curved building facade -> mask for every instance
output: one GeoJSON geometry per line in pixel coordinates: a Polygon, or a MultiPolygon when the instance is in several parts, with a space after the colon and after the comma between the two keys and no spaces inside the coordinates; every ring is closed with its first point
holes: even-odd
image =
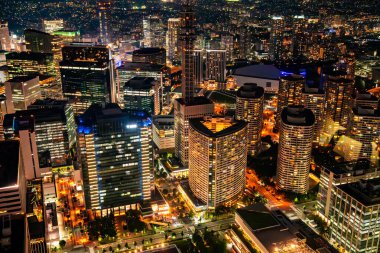
{"type": "Polygon", "coordinates": [[[246,83],[237,91],[236,102],[236,120],[245,120],[248,124],[248,150],[249,154],[254,155],[261,151],[261,133],[263,126],[263,120],[264,98],[264,88],[261,87],[254,83],[246,83]]]}
{"type": "Polygon", "coordinates": [[[295,105],[301,105],[302,91],[305,85],[305,78],[300,75],[291,74],[293,75],[282,76],[280,79],[278,94],[278,102],[276,118],[276,124],[275,128],[279,130],[281,121],[281,113],[283,109],[288,106],[295,105]]]}
{"type": "Polygon", "coordinates": [[[307,192],[308,188],[308,181],[311,158],[312,145],[314,124],[315,124],[315,117],[312,111],[301,106],[288,106],[283,109],[281,115],[281,122],[279,146],[277,165],[277,173],[276,178],[277,184],[277,188],[281,190],[290,191],[303,194],[307,192]]]}
{"type": "Polygon", "coordinates": [[[214,208],[221,205],[230,205],[236,202],[243,193],[245,185],[245,171],[247,160],[247,125],[246,121],[236,120],[232,118],[204,117],[204,118],[189,119],[190,128],[189,137],[189,184],[192,191],[197,198],[206,203],[209,208],[214,208]]]}

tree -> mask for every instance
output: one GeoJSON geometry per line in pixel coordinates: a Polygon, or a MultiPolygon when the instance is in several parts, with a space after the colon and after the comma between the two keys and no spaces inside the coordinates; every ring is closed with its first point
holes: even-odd
{"type": "Polygon", "coordinates": [[[109,251],[112,252],[113,250],[112,246],[109,246],[109,251]]]}
{"type": "Polygon", "coordinates": [[[134,246],[136,247],[137,246],[137,242],[135,240],[134,242],[134,246]]]}
{"type": "Polygon", "coordinates": [[[60,240],[59,243],[60,248],[64,248],[66,245],[66,241],[64,240],[60,240]]]}
{"type": "Polygon", "coordinates": [[[105,249],[103,249],[103,253],[106,253],[108,251],[105,249]]]}
{"type": "Polygon", "coordinates": [[[184,233],[182,229],[181,234],[182,239],[184,237],[184,233]]]}
{"type": "Polygon", "coordinates": [[[176,233],[174,231],[172,234],[173,239],[174,238],[176,237],[176,233]]]}
{"type": "Polygon", "coordinates": [[[153,239],[151,238],[149,239],[151,244],[153,243],[153,239]]]}
{"type": "Polygon", "coordinates": [[[143,239],[141,243],[142,243],[143,246],[145,244],[145,240],[143,239]]]}
{"type": "Polygon", "coordinates": [[[126,249],[129,249],[129,245],[127,241],[124,246],[126,249]]]}
{"type": "Polygon", "coordinates": [[[121,250],[122,247],[119,243],[117,246],[118,250],[121,250]]]}
{"type": "Polygon", "coordinates": [[[141,220],[141,211],[129,209],[126,213],[126,224],[123,228],[128,231],[131,232],[139,232],[144,230],[145,228],[146,230],[146,224],[142,221],[141,220]]]}
{"type": "Polygon", "coordinates": [[[168,238],[168,234],[166,232],[165,234],[165,240],[169,239],[168,238]]]}

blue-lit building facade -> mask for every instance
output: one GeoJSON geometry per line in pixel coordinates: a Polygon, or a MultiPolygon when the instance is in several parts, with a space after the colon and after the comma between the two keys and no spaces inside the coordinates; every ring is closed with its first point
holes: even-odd
{"type": "Polygon", "coordinates": [[[94,104],[82,115],[78,119],[78,142],[83,169],[83,175],[86,205],[87,209],[97,210],[103,214],[112,211],[116,213],[122,213],[131,208],[137,208],[142,202],[150,200],[151,194],[153,160],[152,151],[151,119],[145,112],[139,111],[130,111],[122,110],[117,104],[98,105],[94,104]]]}

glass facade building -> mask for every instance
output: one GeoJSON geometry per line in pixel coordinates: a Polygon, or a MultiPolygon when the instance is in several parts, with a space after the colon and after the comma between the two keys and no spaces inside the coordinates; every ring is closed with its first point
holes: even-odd
{"type": "Polygon", "coordinates": [[[63,96],[71,102],[76,113],[81,113],[89,107],[93,103],[107,103],[116,102],[116,95],[114,75],[114,67],[110,49],[106,46],[95,46],[91,44],[82,43],[76,43],[62,48],[62,55],[63,59],[60,63],[60,69],[61,75],[63,96]]]}
{"type": "Polygon", "coordinates": [[[141,111],[129,112],[122,110],[115,104],[108,104],[104,106],[98,105],[93,105],[82,115],[78,118],[78,134],[80,153],[83,169],[84,186],[86,203],[87,209],[100,210],[125,210],[144,201],[150,200],[151,196],[152,165],[153,159],[152,152],[151,119],[146,113],[141,111]]]}

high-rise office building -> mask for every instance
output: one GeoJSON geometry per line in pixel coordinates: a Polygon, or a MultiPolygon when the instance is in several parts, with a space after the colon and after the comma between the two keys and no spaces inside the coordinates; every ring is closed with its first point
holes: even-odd
{"type": "Polygon", "coordinates": [[[135,62],[146,63],[164,65],[166,64],[166,51],[164,48],[152,47],[150,48],[146,47],[133,51],[132,56],[132,61],[135,62]]]}
{"type": "Polygon", "coordinates": [[[68,165],[72,165],[72,159],[70,151],[76,142],[76,126],[72,107],[67,101],[49,100],[38,100],[27,108],[29,110],[18,111],[14,114],[10,114],[5,116],[4,126],[6,133],[6,138],[10,138],[17,136],[23,141],[22,131],[26,129],[29,133],[25,135],[25,139],[33,138],[30,143],[36,142],[37,152],[34,152],[39,159],[39,168],[58,167],[68,165]],[[35,135],[31,138],[29,135],[35,135]]]}
{"type": "Polygon", "coordinates": [[[117,100],[119,104],[123,104],[124,98],[123,88],[126,82],[135,77],[151,77],[161,84],[163,80],[164,70],[164,65],[153,64],[149,63],[131,62],[126,62],[121,66],[116,68],[116,92],[118,96],[117,100]]]}
{"type": "Polygon", "coordinates": [[[196,49],[197,50],[193,50],[194,54],[194,84],[196,87],[200,87],[204,80],[204,66],[205,62],[204,55],[204,50],[200,50],[196,49]]]}
{"type": "Polygon", "coordinates": [[[313,113],[310,109],[306,109],[302,106],[288,106],[283,109],[281,115],[280,137],[279,144],[276,179],[278,189],[288,191],[304,194],[307,192],[308,188],[309,173],[310,167],[312,146],[313,134],[313,130],[315,122],[315,117],[313,113]]]}
{"type": "Polygon", "coordinates": [[[256,84],[251,83],[247,83],[240,87],[236,95],[236,111],[235,115],[237,120],[245,120],[248,124],[248,136],[247,134],[248,142],[248,154],[252,155],[256,155],[261,149],[261,133],[263,126],[264,95],[264,89],[256,84]]]}
{"type": "Polygon", "coordinates": [[[9,80],[5,83],[6,96],[12,100],[14,109],[17,110],[26,110],[28,106],[35,102],[36,100],[41,98],[41,91],[39,83],[39,76],[19,76],[13,78],[9,80]]]}
{"type": "Polygon", "coordinates": [[[359,106],[352,109],[347,130],[347,135],[352,139],[346,139],[350,142],[346,144],[348,148],[346,155],[346,160],[355,160],[364,158],[369,160],[372,162],[377,164],[379,159],[379,150],[378,152],[380,141],[380,111],[371,107],[359,106]]]}
{"type": "Polygon", "coordinates": [[[152,159],[151,119],[147,114],[141,111],[129,112],[120,109],[116,104],[98,105],[93,104],[79,119],[78,130],[78,139],[82,161],[86,203],[86,208],[101,210],[109,209],[125,210],[131,206],[151,199],[152,159]]]}
{"type": "Polygon", "coordinates": [[[284,22],[284,17],[282,17],[274,16],[273,18],[272,16],[272,21],[270,35],[270,58],[271,60],[278,61],[282,59],[283,49],[283,41],[285,25],[284,22]]]}
{"type": "Polygon", "coordinates": [[[7,97],[5,94],[1,94],[3,95],[0,95],[0,140],[4,140],[4,130],[3,126],[4,118],[6,114],[11,114],[15,112],[13,104],[12,99],[11,97],[7,97]]]}
{"type": "Polygon", "coordinates": [[[45,33],[52,34],[57,31],[64,29],[64,20],[62,19],[57,19],[55,20],[43,20],[43,30],[45,33]]]}
{"type": "Polygon", "coordinates": [[[23,162],[21,158],[21,151],[20,144],[18,140],[9,140],[7,141],[0,141],[0,211],[0,216],[4,215],[25,213],[26,204],[26,184],[24,172],[24,167],[23,162]]]}
{"type": "Polygon", "coordinates": [[[25,39],[27,51],[41,53],[52,53],[53,49],[52,44],[53,36],[47,33],[32,29],[26,29],[24,32],[25,39]]]}
{"type": "Polygon", "coordinates": [[[354,86],[353,80],[332,76],[329,76],[326,82],[325,99],[324,109],[323,138],[323,143],[328,143],[332,136],[335,136],[345,129],[347,127],[350,113],[351,109],[352,97],[352,93],[354,86]]]}
{"type": "Polygon", "coordinates": [[[174,110],[175,132],[175,154],[180,160],[183,165],[186,166],[188,165],[189,151],[189,119],[193,118],[197,118],[205,116],[209,116],[213,115],[214,111],[214,104],[208,99],[204,97],[197,97],[193,99],[193,102],[187,104],[181,99],[176,100],[174,104],[174,110]]]}
{"type": "Polygon", "coordinates": [[[206,59],[205,63],[206,67],[205,76],[206,80],[214,80],[218,82],[225,82],[226,74],[226,50],[206,50],[206,59]]]}
{"type": "Polygon", "coordinates": [[[143,30],[144,38],[143,42],[144,46],[148,48],[151,47],[163,48],[165,44],[165,37],[164,26],[162,22],[162,18],[158,16],[154,15],[150,15],[150,16],[144,18],[143,21],[143,30]]]}
{"type": "Polygon", "coordinates": [[[124,109],[129,110],[142,110],[146,112],[150,115],[155,115],[157,110],[160,111],[159,108],[155,110],[155,106],[160,107],[160,104],[156,105],[155,102],[155,91],[156,91],[155,87],[159,85],[159,83],[155,81],[155,79],[151,77],[135,77],[130,80],[124,85],[124,109]]]}
{"type": "Polygon", "coordinates": [[[320,138],[320,134],[323,126],[323,119],[324,103],[325,95],[324,91],[318,88],[313,88],[305,87],[302,91],[302,96],[301,103],[304,107],[309,109],[313,112],[315,117],[315,121],[316,121],[314,126],[313,135],[314,135],[313,140],[314,143],[319,143],[320,138]]]}
{"type": "Polygon", "coordinates": [[[195,86],[194,65],[194,56],[193,52],[194,48],[195,34],[195,16],[190,3],[187,1],[183,6],[181,15],[180,43],[182,55],[182,82],[181,86],[182,94],[182,98],[175,100],[174,105],[175,137],[175,154],[184,166],[188,166],[189,146],[189,119],[212,115],[214,111],[214,105],[210,100],[204,97],[194,97],[195,86]]]}
{"type": "Polygon", "coordinates": [[[22,52],[13,52],[6,55],[6,62],[7,62],[9,78],[12,78],[18,76],[29,75],[33,75],[37,74],[42,75],[53,76],[56,74],[54,64],[53,55],[50,53],[23,52],[22,52]]]}
{"type": "Polygon", "coordinates": [[[301,105],[302,91],[305,85],[305,80],[301,75],[287,75],[280,78],[278,94],[278,100],[276,118],[276,123],[275,128],[280,130],[281,117],[282,109],[290,105],[301,105]]]}
{"type": "Polygon", "coordinates": [[[335,194],[331,199],[331,210],[329,218],[330,228],[329,238],[331,243],[344,252],[361,253],[377,253],[380,245],[380,196],[380,178],[365,180],[335,186],[335,194]]]}
{"type": "Polygon", "coordinates": [[[0,49],[3,50],[7,51],[11,51],[11,40],[9,32],[8,23],[9,22],[0,20],[0,49]]]}
{"type": "Polygon", "coordinates": [[[91,44],[83,43],[75,43],[62,48],[63,59],[60,64],[60,68],[62,83],[62,88],[63,96],[71,102],[76,113],[81,113],[89,107],[93,103],[105,103],[116,102],[116,93],[114,71],[114,65],[111,54],[110,48],[107,46],[95,46],[91,44]]]}
{"type": "Polygon", "coordinates": [[[210,208],[215,208],[221,205],[230,205],[235,203],[239,199],[245,188],[245,171],[247,159],[247,122],[240,120],[235,120],[231,118],[204,117],[189,120],[190,129],[189,138],[189,184],[191,189],[195,196],[203,202],[210,208]]]}
{"type": "Polygon", "coordinates": [[[174,150],[175,146],[174,124],[174,117],[171,115],[158,115],[153,118],[153,125],[152,129],[153,133],[153,141],[156,146],[160,151],[165,150],[163,151],[174,150]]]}
{"type": "Polygon", "coordinates": [[[99,17],[100,37],[100,41],[103,45],[107,45],[112,42],[111,20],[111,0],[100,0],[97,2],[99,17]]]}
{"type": "Polygon", "coordinates": [[[182,98],[186,104],[187,103],[191,102],[194,96],[194,91],[195,87],[194,83],[195,79],[194,66],[194,55],[193,57],[194,44],[196,37],[195,22],[196,22],[194,10],[193,12],[190,1],[186,1],[181,12],[181,22],[179,39],[180,43],[180,47],[182,52],[181,56],[182,72],[182,98]]]}
{"type": "Polygon", "coordinates": [[[167,55],[168,59],[171,63],[180,61],[180,52],[178,40],[180,30],[180,23],[181,19],[179,18],[169,18],[168,21],[168,28],[166,41],[166,45],[167,55]]]}
{"type": "Polygon", "coordinates": [[[226,58],[227,62],[232,62],[234,55],[233,56],[234,48],[234,39],[232,35],[226,34],[228,35],[222,35],[221,38],[221,49],[227,50],[226,51],[226,58]]]}

